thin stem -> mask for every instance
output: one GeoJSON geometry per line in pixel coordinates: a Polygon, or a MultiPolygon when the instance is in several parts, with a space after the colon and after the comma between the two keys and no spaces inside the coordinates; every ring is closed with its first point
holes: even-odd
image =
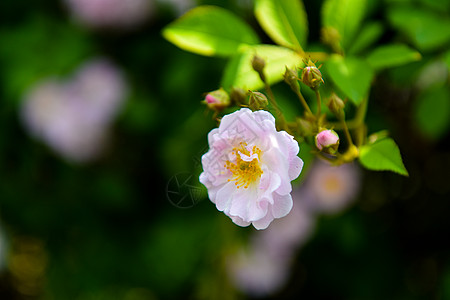
{"type": "Polygon", "coordinates": [[[296,95],[297,95],[301,103],[305,109],[308,114],[313,115],[313,114],[310,108],[305,99],[299,90],[298,88],[297,90],[295,90],[296,95]]]}
{"type": "Polygon", "coordinates": [[[317,112],[317,117],[320,117],[321,113],[321,97],[319,92],[318,89],[315,89],[315,91],[317,102],[318,109],[317,112]]]}
{"type": "MultiPolygon", "coordinates": [[[[360,105],[359,107],[358,105],[357,111],[355,116],[352,120],[348,120],[346,123],[348,128],[351,129],[358,129],[363,123],[366,115],[368,103],[368,99],[364,98],[360,105]]],[[[337,122],[329,122],[329,125],[334,128],[338,130],[343,130],[343,127],[341,122],[335,123],[337,122]]]]}
{"type": "Polygon", "coordinates": [[[364,98],[359,106],[358,106],[355,118],[356,126],[357,126],[361,125],[364,121],[367,112],[368,102],[368,98],[364,98]]]}
{"type": "Polygon", "coordinates": [[[350,146],[353,146],[354,145],[348,128],[346,123],[344,119],[342,119],[341,122],[345,135],[348,141],[350,146]]]}
{"type": "Polygon", "coordinates": [[[269,84],[264,80],[263,80],[265,85],[265,89],[267,93],[269,101],[273,108],[275,109],[277,116],[280,119],[281,127],[288,132],[289,132],[289,128],[287,127],[287,123],[285,118],[280,109],[276,101],[273,93],[269,84]]]}

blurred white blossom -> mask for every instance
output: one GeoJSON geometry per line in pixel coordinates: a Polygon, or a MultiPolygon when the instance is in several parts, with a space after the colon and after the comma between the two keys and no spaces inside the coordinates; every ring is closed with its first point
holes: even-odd
{"type": "Polygon", "coordinates": [[[23,102],[21,116],[25,127],[35,138],[44,142],[69,161],[83,162],[94,159],[102,152],[110,125],[119,111],[125,99],[127,90],[125,80],[121,72],[111,63],[102,59],[96,59],[83,64],[73,77],[66,81],[62,81],[55,78],[49,78],[40,82],[30,89],[23,102]]]}
{"type": "Polygon", "coordinates": [[[252,247],[247,249],[244,248],[240,249],[238,253],[229,258],[227,266],[231,281],[236,288],[249,295],[256,297],[263,297],[274,293],[280,289],[287,280],[289,273],[289,265],[285,261],[281,261],[276,257],[274,257],[266,248],[256,248],[252,247]]]}
{"type": "Polygon", "coordinates": [[[443,61],[437,60],[429,63],[421,69],[421,70],[416,81],[416,87],[420,90],[425,90],[434,86],[440,86],[445,84],[447,80],[448,76],[448,69],[446,65],[443,61]]]}
{"type": "Polygon", "coordinates": [[[154,0],[65,0],[69,10],[76,20],[87,27],[98,28],[125,29],[131,28],[141,24],[147,19],[154,9],[154,0]]]}
{"type": "Polygon", "coordinates": [[[310,214],[303,202],[296,200],[290,213],[284,218],[274,220],[271,226],[264,231],[255,232],[252,236],[247,247],[243,247],[236,253],[228,258],[227,264],[229,276],[232,282],[236,288],[249,295],[256,297],[260,297],[270,295],[275,293],[282,288],[289,278],[292,264],[298,251],[301,247],[309,238],[314,228],[315,222],[314,216],[310,214]]]}
{"type": "Polygon", "coordinates": [[[332,166],[325,162],[317,160],[312,167],[307,177],[307,181],[301,192],[295,195],[308,199],[309,205],[311,210],[320,213],[336,213],[346,208],[356,196],[359,191],[361,180],[361,175],[356,164],[352,163],[345,164],[338,166],[332,166]],[[304,196],[309,193],[310,196],[306,197],[304,196]]]}

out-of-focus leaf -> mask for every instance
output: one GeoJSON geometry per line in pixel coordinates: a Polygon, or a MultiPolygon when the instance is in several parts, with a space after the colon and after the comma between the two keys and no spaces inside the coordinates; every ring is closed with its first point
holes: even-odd
{"type": "Polygon", "coordinates": [[[383,25],[379,22],[373,22],[365,25],[357,36],[354,42],[350,45],[348,53],[351,54],[355,54],[360,52],[364,50],[370,46],[378,40],[381,36],[383,32],[383,25]]]}
{"type": "Polygon", "coordinates": [[[438,0],[440,1],[432,0],[418,0],[422,3],[430,8],[435,9],[442,12],[449,12],[450,8],[450,1],[448,0],[438,0]]]}
{"type": "Polygon", "coordinates": [[[409,38],[420,50],[429,51],[444,47],[450,40],[450,18],[438,14],[431,11],[421,10],[411,6],[392,7],[388,12],[388,18],[391,24],[397,29],[409,37],[409,38]]]}
{"type": "Polygon", "coordinates": [[[450,92],[447,86],[442,88],[433,88],[426,91],[417,99],[417,103],[414,110],[414,115],[417,126],[424,134],[433,139],[437,139],[439,138],[448,131],[450,123],[450,92]]]}
{"type": "Polygon", "coordinates": [[[370,53],[367,58],[367,62],[376,70],[382,69],[384,68],[393,67],[409,63],[415,61],[422,59],[420,53],[412,49],[405,45],[401,44],[392,44],[390,45],[384,45],[377,48],[370,53]]]}
{"type": "Polygon", "coordinates": [[[322,27],[332,27],[338,31],[342,48],[348,49],[355,35],[358,30],[365,13],[366,4],[366,0],[326,0],[323,5],[322,10],[322,27]]]}
{"type": "Polygon", "coordinates": [[[444,54],[443,59],[448,68],[448,69],[450,73],[450,50],[448,51],[444,54]]]}
{"type": "Polygon", "coordinates": [[[256,0],[255,5],[255,15],[258,21],[267,34],[278,44],[284,46],[289,47],[296,50],[300,50],[305,47],[308,30],[308,26],[306,14],[302,0],[256,0]]]}
{"type": "Polygon", "coordinates": [[[292,67],[298,67],[303,66],[302,57],[294,51],[283,47],[268,45],[258,45],[247,49],[247,50],[233,57],[227,66],[222,81],[223,88],[238,87],[245,89],[243,90],[252,89],[252,90],[262,88],[264,85],[257,73],[252,67],[251,62],[254,55],[258,55],[265,60],[265,69],[264,69],[268,82],[272,84],[282,80],[285,69],[285,66],[292,67]]]}
{"type": "Polygon", "coordinates": [[[353,103],[357,105],[367,96],[374,73],[373,69],[364,61],[354,57],[344,57],[337,55],[333,55],[325,64],[326,69],[333,82],[337,85],[338,88],[342,90],[353,103]]]}
{"type": "Polygon", "coordinates": [[[227,10],[213,6],[201,6],[193,9],[175,21],[164,28],[162,33],[165,38],[182,49],[199,54],[209,56],[227,56],[232,55],[245,45],[258,44],[259,40],[255,32],[244,22],[238,17],[227,10]]]}
{"type": "Polygon", "coordinates": [[[4,87],[9,99],[18,100],[27,89],[41,79],[50,76],[60,76],[69,72],[87,56],[92,53],[92,41],[86,37],[80,29],[70,25],[58,23],[50,18],[36,17],[21,25],[7,30],[3,28],[0,32],[0,63],[2,66],[0,72],[8,79],[4,81],[4,87]],[[36,54],[37,53],[45,54],[46,59],[36,54]]]}
{"type": "Polygon", "coordinates": [[[372,170],[381,171],[392,171],[397,173],[401,175],[408,176],[408,173],[403,163],[400,152],[396,144],[393,139],[389,138],[385,138],[378,141],[374,143],[365,145],[360,148],[360,155],[359,159],[362,165],[368,169],[372,170]]]}

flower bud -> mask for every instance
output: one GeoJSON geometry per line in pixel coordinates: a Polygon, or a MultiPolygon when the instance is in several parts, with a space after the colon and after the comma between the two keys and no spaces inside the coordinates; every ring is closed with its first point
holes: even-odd
{"type": "Polygon", "coordinates": [[[252,68],[257,72],[260,74],[262,74],[265,66],[265,60],[260,57],[256,55],[255,55],[252,60],[252,68]]]}
{"type": "Polygon", "coordinates": [[[334,114],[340,119],[343,119],[344,115],[344,111],[343,110],[345,106],[345,104],[343,100],[338,97],[334,92],[331,96],[329,101],[327,105],[328,105],[329,110],[334,114]]]}
{"type": "Polygon", "coordinates": [[[224,89],[220,88],[220,89],[210,92],[206,95],[204,102],[210,109],[216,111],[220,111],[229,106],[230,104],[230,98],[228,94],[224,89]]]}
{"type": "Polygon", "coordinates": [[[324,82],[322,78],[322,75],[320,71],[311,60],[309,60],[306,67],[303,68],[302,75],[302,82],[306,85],[310,87],[311,89],[315,90],[319,88],[320,84],[324,82]]]}
{"type": "Polygon", "coordinates": [[[250,94],[249,99],[249,106],[253,111],[262,109],[266,108],[268,104],[268,100],[266,96],[262,93],[258,92],[249,91],[250,94]]]}
{"type": "Polygon", "coordinates": [[[339,144],[339,137],[337,133],[333,130],[323,130],[317,134],[315,138],[315,142],[316,146],[319,150],[329,154],[333,154],[337,151],[339,144]]]}
{"type": "Polygon", "coordinates": [[[246,103],[246,100],[247,96],[244,90],[240,88],[232,88],[230,95],[231,102],[232,100],[234,104],[240,105],[246,103]]]}
{"type": "Polygon", "coordinates": [[[299,87],[298,82],[299,78],[298,77],[298,73],[295,71],[291,69],[286,66],[286,70],[284,74],[284,81],[290,86],[292,90],[297,91],[295,92],[299,91],[299,87]]]}

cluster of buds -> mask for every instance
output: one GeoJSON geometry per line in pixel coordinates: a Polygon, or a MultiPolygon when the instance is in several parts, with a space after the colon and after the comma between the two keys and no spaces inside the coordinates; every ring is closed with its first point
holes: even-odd
{"type": "Polygon", "coordinates": [[[302,70],[302,77],[301,79],[303,83],[309,87],[314,90],[318,89],[321,83],[324,83],[321,72],[320,71],[318,67],[317,68],[315,64],[313,61],[309,60],[305,63],[306,65],[302,70]]]}

